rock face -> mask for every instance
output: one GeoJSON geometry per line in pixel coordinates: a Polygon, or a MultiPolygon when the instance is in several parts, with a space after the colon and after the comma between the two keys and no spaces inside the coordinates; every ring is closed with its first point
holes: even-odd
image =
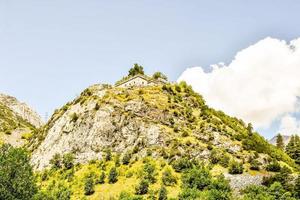
{"type": "Polygon", "coordinates": [[[254,176],[247,174],[239,175],[235,175],[225,174],[225,178],[229,180],[230,181],[230,185],[235,191],[239,191],[244,189],[248,186],[251,185],[262,185],[264,176],[260,175],[256,175],[254,176]]]}
{"type": "Polygon", "coordinates": [[[10,108],[15,114],[19,116],[26,121],[27,121],[35,127],[38,128],[42,126],[44,124],[40,116],[32,109],[26,104],[18,101],[16,98],[7,95],[1,94],[0,95],[0,103],[10,108]]]}
{"type": "MultiPolygon", "coordinates": [[[[137,157],[142,157],[149,153],[154,157],[161,157],[170,161],[183,157],[200,160],[206,162],[226,156],[228,160],[233,159],[245,162],[255,155],[251,151],[244,149],[242,142],[243,138],[248,138],[248,129],[242,121],[228,116],[221,112],[207,107],[202,97],[185,84],[179,85],[168,84],[163,86],[155,86],[124,88],[101,85],[95,85],[88,88],[76,99],[57,110],[40,132],[35,135],[28,146],[32,153],[32,162],[36,170],[41,170],[50,166],[51,159],[57,154],[63,155],[71,152],[75,157],[75,162],[84,163],[94,159],[101,159],[109,148],[113,153],[123,154],[129,152],[137,157]],[[214,148],[214,154],[211,153],[214,148]]],[[[270,145],[264,143],[261,145],[270,145]]]]}

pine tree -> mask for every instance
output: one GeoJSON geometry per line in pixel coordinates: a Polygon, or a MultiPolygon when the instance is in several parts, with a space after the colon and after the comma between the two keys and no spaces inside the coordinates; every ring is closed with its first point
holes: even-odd
{"type": "Polygon", "coordinates": [[[284,144],[282,135],[279,133],[277,136],[276,140],[276,144],[277,148],[281,149],[282,151],[284,148],[284,144]]]}
{"type": "Polygon", "coordinates": [[[296,148],[295,137],[296,136],[292,135],[289,142],[286,147],[286,152],[291,158],[295,159],[296,148]]]}
{"type": "Polygon", "coordinates": [[[109,178],[109,183],[112,184],[116,183],[118,180],[118,173],[116,169],[116,167],[114,167],[110,170],[108,180],[109,178]]]}

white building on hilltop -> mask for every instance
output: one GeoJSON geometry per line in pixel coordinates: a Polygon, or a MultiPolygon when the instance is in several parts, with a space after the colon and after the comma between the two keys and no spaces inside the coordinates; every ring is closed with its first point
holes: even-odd
{"type": "Polygon", "coordinates": [[[116,82],[116,87],[140,87],[156,85],[165,84],[167,81],[161,78],[155,79],[149,77],[145,75],[139,74],[138,74],[134,76],[126,79],[124,80],[122,80],[117,83],[116,82]]]}

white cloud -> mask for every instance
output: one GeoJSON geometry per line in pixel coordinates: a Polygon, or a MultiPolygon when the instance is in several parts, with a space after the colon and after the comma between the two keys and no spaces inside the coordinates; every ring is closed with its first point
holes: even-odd
{"type": "Polygon", "coordinates": [[[194,89],[204,96],[205,99],[210,106],[223,111],[231,115],[236,116],[248,122],[252,122],[256,128],[267,128],[275,119],[279,119],[286,114],[295,112],[300,109],[297,96],[300,96],[300,38],[292,41],[288,44],[287,42],[280,40],[271,38],[267,38],[237,53],[233,61],[227,66],[222,63],[217,65],[213,65],[211,72],[205,73],[201,67],[197,67],[189,68],[179,77],[178,81],[185,80],[187,83],[192,85],[194,89]]]}
{"type": "Polygon", "coordinates": [[[300,134],[300,121],[296,121],[298,120],[296,118],[289,115],[285,115],[281,120],[280,125],[279,132],[284,135],[300,134]]]}

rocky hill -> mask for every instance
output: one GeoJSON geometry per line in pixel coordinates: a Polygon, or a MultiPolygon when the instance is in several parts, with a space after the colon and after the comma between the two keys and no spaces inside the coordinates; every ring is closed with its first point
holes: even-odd
{"type": "Polygon", "coordinates": [[[19,102],[16,98],[7,95],[1,94],[0,95],[0,139],[2,142],[9,143],[15,146],[19,146],[23,144],[32,136],[34,131],[38,128],[44,124],[39,116],[39,115],[28,106],[24,103],[19,102]]]}
{"type": "Polygon", "coordinates": [[[146,172],[154,175],[153,180],[148,177],[150,181],[150,189],[157,192],[166,176],[172,176],[173,183],[169,185],[164,183],[170,198],[177,198],[181,191],[181,178],[184,183],[185,170],[195,166],[204,165],[208,167],[213,177],[224,174],[226,179],[230,180],[230,186],[238,191],[252,184],[258,185],[262,183],[265,177],[271,176],[273,172],[284,166],[293,172],[298,172],[298,167],[292,159],[282,151],[274,146],[253,130],[251,124],[246,124],[241,120],[228,116],[222,112],[208,107],[201,95],[194,92],[190,86],[183,82],[179,84],[168,84],[155,86],[122,88],[105,85],[93,85],[82,92],[80,96],[56,111],[46,125],[41,128],[31,139],[27,146],[32,152],[31,161],[40,178],[41,187],[49,194],[55,188],[60,188],[63,184],[71,194],[72,199],[84,199],[88,196],[92,199],[118,199],[119,195],[125,190],[131,194],[139,194],[139,180],[143,180],[146,172]]]}

